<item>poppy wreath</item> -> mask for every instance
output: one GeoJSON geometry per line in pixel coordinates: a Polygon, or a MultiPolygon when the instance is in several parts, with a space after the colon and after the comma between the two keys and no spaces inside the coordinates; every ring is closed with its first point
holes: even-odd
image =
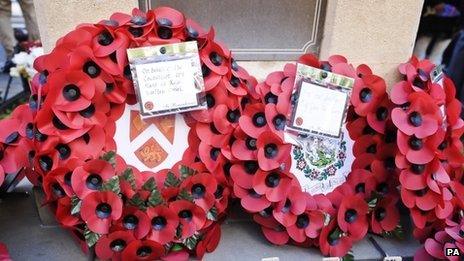
{"type": "Polygon", "coordinates": [[[29,166],[29,158],[33,153],[33,144],[32,139],[34,135],[33,118],[28,105],[20,105],[12,112],[9,118],[0,121],[0,188],[3,184],[8,185],[6,181],[9,175],[16,175],[15,179],[18,180],[24,177],[29,166]]]}
{"type": "Polygon", "coordinates": [[[464,195],[463,165],[464,161],[462,137],[464,132],[464,121],[460,118],[461,108],[461,103],[455,98],[456,90],[452,80],[445,75],[441,81],[436,81],[432,79],[435,66],[432,62],[412,57],[409,61],[399,66],[399,72],[404,76],[402,81],[395,84],[391,92],[391,100],[396,106],[392,112],[392,119],[398,130],[397,135],[398,153],[396,157],[396,164],[401,170],[399,178],[401,186],[401,199],[405,206],[409,208],[414,227],[414,236],[425,245],[416,254],[417,260],[447,259],[459,261],[459,257],[445,257],[445,248],[458,248],[463,254],[464,250],[464,195]]]}
{"type": "Polygon", "coordinates": [[[374,75],[369,67],[365,65],[354,67],[343,57],[338,55],[332,56],[326,61],[319,61],[315,56],[308,54],[300,57],[297,62],[350,77],[355,79],[346,125],[350,136],[354,142],[353,149],[355,160],[345,182],[326,195],[322,194],[312,195],[303,191],[296,177],[290,171],[292,146],[284,142],[283,131],[292,100],[291,96],[296,74],[296,64],[286,64],[283,70],[272,73],[250,93],[251,101],[244,109],[235,134],[236,139],[232,144],[231,154],[242,161],[233,162],[230,171],[230,176],[233,181],[233,194],[239,198],[244,209],[253,214],[254,221],[260,224],[264,236],[273,244],[280,245],[291,243],[304,247],[317,246],[324,255],[341,257],[347,255],[355,242],[361,240],[368,231],[383,236],[401,236],[402,229],[399,223],[399,212],[396,206],[399,196],[397,189],[399,172],[395,165],[395,157],[397,153],[396,138],[396,128],[391,119],[391,114],[394,104],[388,99],[385,82],[381,77],[374,75]]]}
{"type": "Polygon", "coordinates": [[[230,141],[238,124],[239,117],[247,103],[248,90],[255,86],[257,81],[235,62],[227,48],[214,40],[214,28],[207,31],[178,11],[167,7],[160,7],[145,13],[135,8],[131,14],[115,13],[109,19],[93,24],[83,24],[57,41],[55,48],[48,54],[36,59],[34,66],[38,72],[33,78],[31,84],[32,93],[29,104],[17,108],[11,118],[0,123],[0,138],[2,145],[0,177],[27,166],[27,176],[35,184],[43,187],[48,205],[53,207],[57,220],[80,240],[83,251],[94,246],[97,258],[120,260],[188,259],[190,255],[199,258],[215,249],[220,239],[219,223],[224,217],[231,191],[227,173],[230,162],[236,160],[231,151],[230,141]],[[181,160],[171,168],[157,172],[141,171],[125,162],[118,154],[115,140],[116,122],[122,115],[126,104],[135,104],[136,100],[126,53],[126,48],[181,42],[197,40],[202,65],[208,109],[184,114],[185,122],[189,126],[188,147],[181,160]]]}

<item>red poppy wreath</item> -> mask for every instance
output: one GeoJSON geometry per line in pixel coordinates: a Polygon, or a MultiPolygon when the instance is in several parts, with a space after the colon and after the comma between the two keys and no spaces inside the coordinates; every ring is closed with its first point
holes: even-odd
{"type": "Polygon", "coordinates": [[[28,165],[30,159],[33,171],[28,171],[28,177],[32,182],[43,187],[47,204],[55,207],[57,220],[80,239],[84,250],[93,245],[98,258],[120,260],[186,259],[191,255],[199,258],[215,249],[220,239],[219,221],[223,219],[231,192],[228,173],[231,162],[237,160],[231,153],[231,145],[241,112],[248,103],[248,89],[254,88],[256,80],[237,64],[226,47],[214,40],[214,28],[207,31],[178,11],[167,7],[160,7],[146,13],[134,8],[132,14],[115,13],[111,17],[96,24],[82,24],[59,40],[52,52],[35,60],[35,68],[39,73],[33,77],[30,104],[17,109],[10,120],[3,121],[0,133],[5,148],[3,169],[7,173],[28,165]],[[126,52],[127,48],[182,42],[197,40],[205,85],[207,109],[174,116],[165,116],[143,121],[134,107],[136,101],[126,52]],[[126,140],[139,142],[140,147],[130,151],[130,157],[121,157],[126,151],[126,140]]]}
{"type": "Polygon", "coordinates": [[[398,128],[397,141],[399,149],[396,158],[396,164],[401,170],[399,178],[401,186],[401,199],[405,206],[409,208],[414,227],[414,236],[424,244],[423,248],[419,249],[415,256],[416,260],[426,260],[441,259],[460,260],[457,256],[445,257],[445,249],[458,249],[462,254],[464,250],[464,199],[463,195],[464,191],[463,167],[464,161],[462,138],[464,131],[464,121],[460,118],[461,110],[461,103],[455,98],[456,92],[453,82],[446,76],[441,77],[434,64],[427,60],[419,60],[414,57],[407,62],[399,66],[400,73],[404,76],[404,80],[394,85],[391,94],[391,99],[396,105],[392,112],[392,120],[398,128]]]}
{"type": "Polygon", "coordinates": [[[348,252],[354,242],[363,238],[369,229],[376,234],[394,234],[398,229],[398,212],[395,206],[398,197],[395,190],[397,173],[394,163],[396,152],[395,129],[390,119],[391,104],[387,98],[385,82],[364,65],[354,68],[341,56],[331,56],[327,62],[321,62],[311,55],[303,55],[298,62],[354,78],[355,82],[347,126],[349,137],[354,140],[353,149],[356,159],[351,166],[345,160],[351,152],[351,147],[338,151],[337,160],[321,173],[306,169],[303,153],[283,140],[283,132],[289,107],[296,69],[295,64],[288,64],[283,71],[270,74],[266,81],[258,85],[233,59],[227,48],[214,40],[214,29],[206,31],[174,9],[162,7],[144,13],[135,8],[131,15],[118,13],[96,24],[83,24],[59,40],[51,53],[36,59],[35,68],[39,73],[33,77],[30,104],[17,109],[11,120],[20,119],[2,129],[6,149],[25,150],[14,161],[16,168],[31,166],[26,173],[32,182],[43,187],[47,203],[55,208],[57,220],[80,239],[84,250],[89,246],[95,246],[97,257],[104,259],[186,259],[190,255],[200,257],[216,248],[220,237],[219,221],[224,218],[230,195],[239,198],[244,208],[254,214],[255,221],[261,225],[265,236],[274,244],[294,243],[301,246],[319,245],[324,255],[343,256],[348,252]],[[126,53],[127,48],[179,42],[196,39],[199,48],[208,109],[155,120],[142,121],[134,107],[136,100],[126,53]],[[302,190],[291,167],[304,171],[316,181],[320,176],[332,176],[342,166],[352,170],[344,183],[328,194],[309,195],[302,190]],[[131,154],[125,150],[127,140],[144,143],[131,154]],[[145,134],[152,129],[162,140],[145,134]],[[15,147],[20,141],[27,144],[15,147]],[[16,117],[20,112],[28,115],[16,117]],[[179,158],[169,158],[177,153],[179,158]]]}
{"type": "Polygon", "coordinates": [[[297,68],[295,64],[286,64],[283,71],[273,72],[250,93],[250,104],[246,106],[239,120],[239,127],[235,133],[236,140],[232,144],[232,155],[243,161],[232,163],[230,170],[234,195],[239,198],[243,207],[253,214],[253,219],[261,226],[263,234],[271,242],[277,245],[291,243],[301,246],[316,246],[327,256],[345,256],[350,250],[354,242],[361,240],[368,231],[385,236],[400,235],[402,230],[399,221],[399,214],[396,204],[399,198],[396,188],[398,172],[395,165],[396,145],[396,128],[391,120],[390,113],[393,106],[387,96],[385,82],[381,77],[374,75],[369,67],[365,65],[354,67],[342,56],[331,56],[328,61],[320,61],[313,55],[303,55],[297,62],[355,79],[351,99],[346,126],[349,137],[345,137],[338,152],[337,161],[325,168],[309,168],[308,158],[299,147],[286,143],[283,130],[287,119],[287,113],[293,101],[292,94],[297,68]],[[342,180],[330,190],[324,193],[311,193],[311,189],[301,185],[311,179],[319,184],[336,175],[338,171],[342,172],[342,180]],[[356,158],[352,163],[346,158],[356,158]],[[339,169],[345,166],[345,173],[339,169]]]}

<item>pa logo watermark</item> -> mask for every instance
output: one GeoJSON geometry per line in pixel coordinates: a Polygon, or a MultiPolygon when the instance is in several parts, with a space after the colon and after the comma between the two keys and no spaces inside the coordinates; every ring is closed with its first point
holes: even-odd
{"type": "Polygon", "coordinates": [[[445,251],[445,255],[448,257],[457,256],[461,256],[461,254],[458,248],[446,248],[445,251]]]}

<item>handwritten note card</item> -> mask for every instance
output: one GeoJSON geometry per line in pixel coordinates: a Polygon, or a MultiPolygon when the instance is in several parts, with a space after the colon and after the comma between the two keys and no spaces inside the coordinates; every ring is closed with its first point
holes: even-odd
{"type": "Polygon", "coordinates": [[[196,41],[190,41],[188,42],[133,48],[127,50],[132,76],[140,109],[140,115],[144,118],[180,113],[195,110],[206,109],[207,105],[204,95],[204,84],[198,50],[198,46],[196,41]]]}
{"type": "Polygon", "coordinates": [[[300,128],[339,137],[340,133],[340,128],[344,116],[344,112],[347,100],[347,94],[339,91],[333,90],[308,82],[302,82],[298,102],[295,113],[294,121],[294,125],[300,128]]]}
{"type": "Polygon", "coordinates": [[[192,70],[192,65],[189,59],[187,60],[177,60],[154,63],[136,65],[135,67],[138,78],[138,84],[141,101],[146,111],[161,111],[185,107],[198,105],[198,100],[196,95],[199,91],[195,87],[195,83],[192,70]]]}

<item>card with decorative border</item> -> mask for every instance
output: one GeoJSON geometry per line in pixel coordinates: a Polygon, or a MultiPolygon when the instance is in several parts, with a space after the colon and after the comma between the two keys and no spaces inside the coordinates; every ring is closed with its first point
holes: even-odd
{"type": "Polygon", "coordinates": [[[137,98],[139,105],[142,118],[166,115],[185,112],[195,110],[206,109],[207,105],[204,96],[204,85],[197,45],[196,41],[161,45],[127,49],[128,58],[137,98]]]}

